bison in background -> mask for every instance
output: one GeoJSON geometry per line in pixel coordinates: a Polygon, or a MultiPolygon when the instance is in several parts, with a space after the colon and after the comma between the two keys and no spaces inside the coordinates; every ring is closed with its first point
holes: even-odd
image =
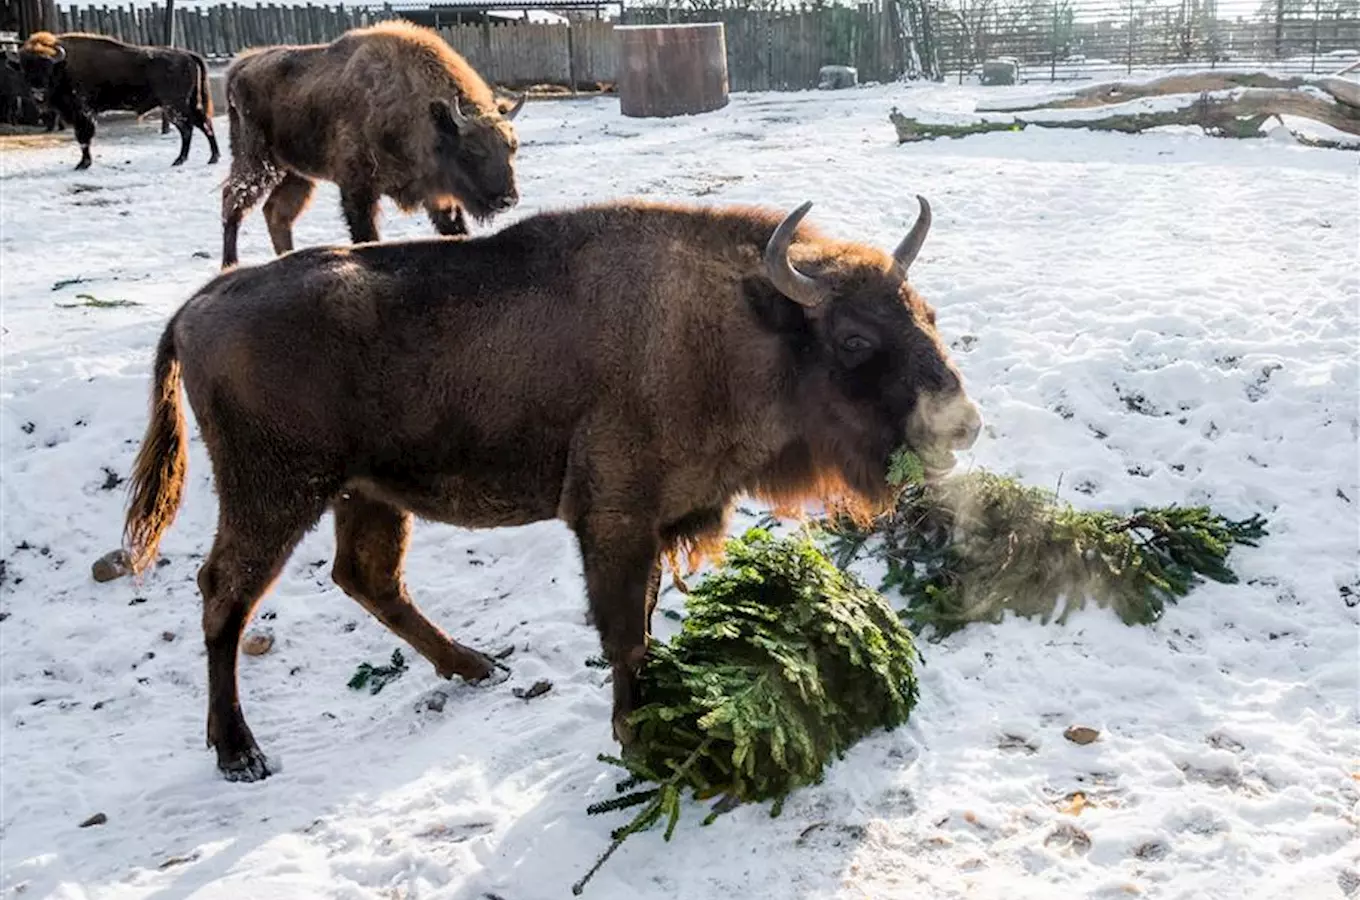
{"type": "Polygon", "coordinates": [[[194,128],[202,130],[210,145],[210,164],[219,161],[219,150],[211,122],[213,111],[205,61],[198,54],[174,48],[133,46],[111,38],[92,34],[35,32],[20,46],[17,61],[7,59],[7,64],[19,69],[39,106],[45,106],[73,125],[82,152],[77,170],[88,168],[92,163],[90,144],[95,132],[95,115],[116,109],[141,114],[160,106],[181,134],[181,149],[172,166],[182,165],[187,158],[194,128]]]}
{"type": "Polygon", "coordinates": [[[211,460],[219,506],[216,540],[199,574],[209,681],[207,735],[229,780],[263,779],[271,772],[240,710],[237,682],[238,645],[249,618],[303,535],[331,508],[336,526],[335,583],[446,676],[480,681],[494,671],[491,659],[451,638],[418,610],[400,573],[414,517],[485,529],[560,518],[578,537],[591,616],[613,670],[614,735],[625,744],[664,559],[672,551],[703,550],[724,538],[732,502],[742,492],[789,506],[806,499],[887,506],[889,457],[904,444],[920,453],[930,478],[940,478],[978,437],[982,421],[936,329],[934,312],[906,280],[931,223],[924,199],[917,222],[893,253],[824,236],[801,223],[810,203],[785,216],[761,209],[622,203],[532,215],[490,236],[302,249],[262,265],[221,273],[170,319],[155,354],[151,419],[134,467],[124,538],[133,571],[146,571],[181,501],[190,435],[180,396],[183,386],[211,460]]]}
{"type": "Polygon", "coordinates": [[[292,225],[308,203],[317,180],[333,181],[340,189],[344,217],[354,244],[379,240],[376,219],[380,198],[387,195],[406,213],[422,206],[440,235],[467,234],[463,210],[482,221],[513,206],[518,200],[514,164],[518,142],[511,122],[528,96],[508,108],[497,101],[487,83],[433,30],[397,20],[349,31],[329,44],[272,47],[244,52],[227,70],[226,87],[232,158],[231,174],[223,191],[223,269],[238,263],[238,230],[245,215],[265,194],[264,215],[276,255],[293,249],[292,225]]]}

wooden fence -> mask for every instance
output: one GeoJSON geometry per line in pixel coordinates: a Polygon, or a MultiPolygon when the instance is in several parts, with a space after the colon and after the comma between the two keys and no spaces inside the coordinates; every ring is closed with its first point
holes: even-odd
{"type": "MultiPolygon", "coordinates": [[[[902,70],[894,5],[864,2],[858,8],[836,7],[780,12],[735,11],[699,13],[657,9],[628,10],[627,24],[720,21],[725,24],[730,88],[734,91],[793,90],[815,87],[819,67],[832,63],[857,66],[861,80],[889,80],[902,70]]],[[[614,82],[618,64],[618,47],[611,22],[584,20],[565,25],[512,22],[440,26],[440,34],[490,82],[514,88],[543,83],[571,85],[614,82]]],[[[225,60],[245,48],[277,44],[329,42],[348,30],[400,16],[388,7],[221,5],[175,9],[175,44],[214,59],[225,60]]],[[[136,44],[159,44],[163,38],[164,7],[102,6],[58,7],[59,29],[105,34],[136,44]]]]}

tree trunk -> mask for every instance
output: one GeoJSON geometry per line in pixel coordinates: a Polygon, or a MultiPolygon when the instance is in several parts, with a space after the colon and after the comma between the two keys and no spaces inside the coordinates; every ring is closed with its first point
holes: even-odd
{"type": "MultiPolygon", "coordinates": [[[[1261,128],[1270,118],[1285,115],[1305,117],[1328,125],[1340,131],[1360,136],[1360,109],[1341,102],[1333,103],[1301,91],[1273,89],[1246,89],[1226,96],[1210,97],[1206,92],[1196,101],[1181,108],[1157,112],[1119,114],[1089,119],[1016,118],[1012,121],[984,121],[961,125],[939,125],[926,123],[901,115],[895,108],[889,116],[902,143],[945,137],[956,138],[974,134],[999,131],[1020,131],[1032,125],[1049,128],[1076,128],[1133,134],[1164,125],[1193,125],[1217,136],[1241,138],[1262,136],[1261,128]]],[[[1312,145],[1340,147],[1338,142],[1304,140],[1312,145]]],[[[1055,108],[1050,104],[1040,108],[1055,108]]]]}

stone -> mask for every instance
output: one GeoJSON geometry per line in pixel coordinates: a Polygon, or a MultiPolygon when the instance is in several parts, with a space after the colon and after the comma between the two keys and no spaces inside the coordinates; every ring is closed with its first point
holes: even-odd
{"type": "Polygon", "coordinates": [[[856,68],[843,65],[827,65],[820,68],[818,76],[818,90],[837,90],[855,87],[858,83],[858,73],[856,68]]]}
{"type": "Polygon", "coordinates": [[[271,631],[265,630],[252,630],[243,639],[241,645],[241,651],[250,656],[260,656],[270,651],[274,643],[274,637],[271,631]]]}
{"type": "Polygon", "coordinates": [[[124,549],[120,548],[109,552],[95,561],[92,567],[92,576],[96,582],[104,583],[125,576],[131,572],[131,561],[124,549]]]}

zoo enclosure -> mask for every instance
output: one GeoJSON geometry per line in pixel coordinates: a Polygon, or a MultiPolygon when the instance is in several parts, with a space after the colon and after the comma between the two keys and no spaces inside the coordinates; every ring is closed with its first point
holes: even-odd
{"type": "MultiPolygon", "coordinates": [[[[731,91],[794,90],[816,87],[818,69],[827,64],[855,65],[862,81],[887,81],[909,73],[961,79],[975,72],[985,58],[1014,57],[1025,80],[1109,77],[1142,68],[1199,68],[1255,62],[1298,73],[1334,71],[1360,57],[1360,0],[877,0],[856,5],[753,8],[761,3],[703,8],[658,5],[626,8],[622,22],[636,24],[722,21],[725,26],[731,91]]],[[[546,83],[576,87],[614,82],[619,53],[611,22],[577,18],[564,25],[523,22],[436,25],[442,36],[491,82],[514,88],[546,83]]],[[[378,5],[239,5],[234,3],[175,8],[176,44],[221,61],[250,46],[329,41],[351,28],[401,16],[400,10],[378,5]]],[[[165,13],[161,6],[58,5],[58,28],[106,34],[136,43],[159,44],[165,13]]],[[[716,0],[693,0],[706,7],[716,0]]]]}

